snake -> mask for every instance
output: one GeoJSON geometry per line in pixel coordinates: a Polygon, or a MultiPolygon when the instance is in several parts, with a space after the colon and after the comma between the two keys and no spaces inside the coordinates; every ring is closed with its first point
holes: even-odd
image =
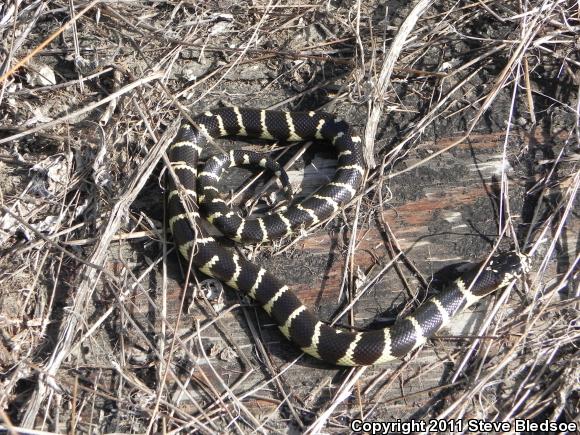
{"type": "Polygon", "coordinates": [[[422,345],[442,328],[450,323],[459,312],[521,277],[527,266],[527,256],[515,250],[494,254],[479,262],[473,263],[442,291],[421,304],[410,314],[386,328],[356,331],[330,325],[320,320],[317,315],[302,302],[282,280],[237,252],[227,247],[208,231],[206,221],[218,228],[225,236],[239,243],[260,243],[295,234],[331,217],[354,199],[361,189],[366,172],[363,154],[363,141],[353,128],[341,118],[321,111],[296,112],[233,107],[224,107],[204,112],[181,124],[178,132],[168,147],[170,173],[167,191],[168,225],[178,250],[186,262],[205,274],[248,296],[265,310],[278,326],[282,334],[305,353],[328,363],[341,366],[367,366],[402,358],[422,345]],[[227,169],[235,166],[256,165],[274,173],[281,181],[286,194],[292,196],[286,171],[268,155],[239,149],[210,156],[203,167],[197,168],[200,155],[212,140],[224,136],[257,138],[287,142],[318,140],[332,144],[338,156],[336,171],[330,181],[308,197],[257,217],[245,217],[226,203],[219,191],[219,182],[227,169]]]}

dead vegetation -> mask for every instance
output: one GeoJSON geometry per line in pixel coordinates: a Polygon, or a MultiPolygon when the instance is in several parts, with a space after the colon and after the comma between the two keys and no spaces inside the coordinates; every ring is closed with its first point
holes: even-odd
{"type": "MultiPolygon", "coordinates": [[[[10,0],[0,6],[0,300],[1,425],[13,433],[345,432],[354,419],[381,421],[453,420],[579,422],[578,207],[580,128],[580,4],[561,0],[528,1],[304,2],[51,2],[10,0]],[[176,254],[164,231],[162,155],[181,118],[220,104],[336,112],[363,130],[370,172],[364,193],[334,220],[294,239],[242,251],[288,280],[309,304],[320,306],[321,317],[360,327],[387,309],[389,319],[420,302],[442,267],[515,245],[535,257],[526,279],[480,308],[484,315],[457,320],[462,327],[449,333],[454,339],[436,339],[405,361],[372,368],[338,369],[301,357],[258,309],[212,281],[184,290],[176,254]]],[[[311,145],[278,145],[290,174],[306,195],[333,170],[327,158],[312,157],[311,145]]],[[[248,201],[256,189],[241,195],[248,201]]]]}

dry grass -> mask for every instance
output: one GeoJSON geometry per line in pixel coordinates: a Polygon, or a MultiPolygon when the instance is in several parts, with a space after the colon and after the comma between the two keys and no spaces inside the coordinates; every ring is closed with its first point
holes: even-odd
{"type": "MultiPolygon", "coordinates": [[[[354,419],[393,421],[479,418],[489,422],[529,419],[579,423],[580,381],[578,259],[578,158],[580,147],[580,4],[572,1],[418,1],[402,8],[350,2],[262,2],[238,5],[230,2],[8,2],[0,5],[0,304],[0,424],[11,433],[278,432],[344,432],[354,419]],[[357,304],[377,288],[394,266],[408,289],[428,286],[431,279],[414,272],[407,255],[421,240],[408,240],[387,221],[393,187],[426,170],[437,170],[440,159],[454,156],[460,145],[495,135],[501,150],[495,166],[498,229],[491,243],[496,250],[501,238],[534,255],[534,266],[524,281],[499,296],[468,339],[455,346],[436,342],[428,360],[420,360],[424,352],[385,367],[345,370],[314,363],[292,350],[277,354],[268,340],[281,341],[245,301],[224,303],[220,284],[206,282],[182,292],[172,244],[165,239],[161,193],[157,186],[166,146],[182,117],[222,104],[291,109],[321,109],[337,112],[363,129],[370,171],[364,192],[332,224],[340,229],[340,294],[344,309],[333,319],[354,321],[357,304]],[[375,267],[357,273],[357,262],[365,237],[374,230],[386,236],[376,244],[375,267]],[[403,259],[409,270],[392,259],[403,259]]],[[[295,247],[329,231],[321,226],[291,241],[245,252],[253,258],[276,252],[270,264],[277,267],[293,256],[295,247]]],[[[293,163],[309,150],[309,145],[277,149],[293,155],[288,170],[302,173],[293,163]]],[[[434,257],[462,253],[443,242],[434,257]]]]}

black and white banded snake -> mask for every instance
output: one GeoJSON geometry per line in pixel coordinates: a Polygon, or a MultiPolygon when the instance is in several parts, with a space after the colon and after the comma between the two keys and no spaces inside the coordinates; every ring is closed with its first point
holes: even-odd
{"type": "Polygon", "coordinates": [[[461,310],[518,278],[527,267],[526,256],[512,251],[492,256],[490,260],[475,265],[453,282],[445,291],[421,304],[413,313],[387,328],[360,332],[346,331],[323,323],[275,276],[236,253],[225,248],[203,229],[200,212],[225,235],[240,243],[262,242],[276,239],[325,220],[355,196],[362,182],[365,170],[361,140],[346,122],[324,112],[287,112],[228,107],[209,111],[194,118],[194,125],[183,124],[168,152],[171,165],[180,186],[170,176],[168,196],[169,226],[181,255],[201,271],[248,295],[262,307],[278,325],[283,335],[308,354],[332,364],[351,366],[376,364],[402,357],[425,342],[461,310]],[[241,136],[288,141],[318,139],[332,142],[339,156],[335,177],[313,195],[280,211],[257,218],[244,219],[228,207],[219,194],[217,185],[221,175],[228,167],[254,164],[273,171],[288,186],[287,175],[277,163],[258,153],[236,150],[209,158],[201,173],[197,168],[198,157],[210,137],[241,136]]]}

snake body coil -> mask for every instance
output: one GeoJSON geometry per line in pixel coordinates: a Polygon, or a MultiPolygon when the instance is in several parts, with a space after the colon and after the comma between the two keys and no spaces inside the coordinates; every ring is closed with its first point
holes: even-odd
{"type": "Polygon", "coordinates": [[[525,266],[525,258],[514,252],[496,255],[489,262],[474,265],[441,294],[426,301],[411,314],[389,328],[362,332],[344,331],[321,322],[291,291],[272,274],[223,247],[202,229],[199,202],[207,219],[236,241],[243,242],[268,241],[310,226],[329,217],[356,194],[363,179],[364,169],[361,140],[346,123],[327,113],[267,111],[232,107],[208,111],[194,118],[195,127],[184,123],[169,150],[169,159],[179,185],[170,176],[168,199],[169,225],[181,254],[201,271],[250,296],[275,320],[283,334],[308,354],[333,364],[350,366],[375,364],[401,357],[421,345],[447,323],[457,312],[507,284],[521,273],[525,266]],[[243,164],[256,164],[272,170],[287,184],[286,174],[275,162],[254,152],[236,151],[210,158],[201,173],[197,172],[198,156],[209,139],[228,135],[292,141],[322,139],[332,143],[338,152],[338,166],[334,178],[309,198],[282,211],[254,219],[244,219],[228,208],[218,194],[217,183],[222,172],[228,167],[243,164]]]}

